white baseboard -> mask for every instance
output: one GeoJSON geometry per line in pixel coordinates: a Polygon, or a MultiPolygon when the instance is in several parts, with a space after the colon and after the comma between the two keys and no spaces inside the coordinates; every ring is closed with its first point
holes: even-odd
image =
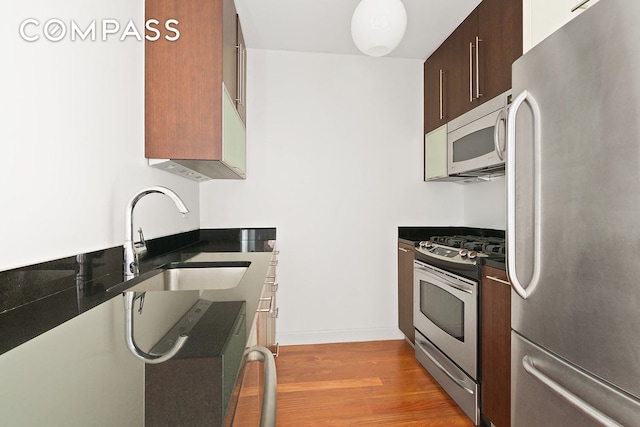
{"type": "Polygon", "coordinates": [[[335,330],[317,331],[277,332],[277,342],[281,345],[321,344],[326,343],[355,342],[369,341],[390,340],[403,339],[404,335],[396,328],[386,328],[382,329],[335,330]]]}

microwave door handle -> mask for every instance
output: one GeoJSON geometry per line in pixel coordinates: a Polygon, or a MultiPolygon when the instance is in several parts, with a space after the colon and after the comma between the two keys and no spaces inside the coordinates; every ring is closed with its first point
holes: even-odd
{"type": "Polygon", "coordinates": [[[502,161],[504,161],[504,155],[503,157],[504,148],[501,147],[505,145],[500,143],[500,132],[501,124],[504,123],[505,135],[506,139],[506,109],[501,109],[498,113],[495,124],[494,129],[494,143],[495,151],[498,157],[502,161]]]}
{"type": "Polygon", "coordinates": [[[538,282],[540,274],[540,251],[541,247],[540,240],[540,160],[540,111],[537,103],[528,91],[524,90],[514,100],[508,111],[506,123],[507,183],[507,257],[508,261],[507,266],[508,273],[513,289],[521,298],[526,300],[531,294],[538,282]],[[531,108],[533,120],[534,166],[533,179],[534,183],[533,212],[534,223],[533,236],[517,236],[516,231],[516,164],[516,114],[525,101],[531,108]],[[517,275],[516,243],[517,239],[528,239],[533,237],[533,274],[528,284],[521,283],[517,275]]]}

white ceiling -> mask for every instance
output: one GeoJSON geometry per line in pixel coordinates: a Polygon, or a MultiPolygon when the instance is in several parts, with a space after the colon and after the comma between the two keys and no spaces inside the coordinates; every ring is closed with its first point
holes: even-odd
{"type": "MultiPolygon", "coordinates": [[[[339,54],[362,55],[351,40],[350,27],[352,14],[360,0],[235,0],[240,17],[247,47],[257,49],[280,50],[339,54]]],[[[402,0],[406,8],[408,19],[407,30],[403,41],[388,57],[419,59],[426,59],[472,10],[479,4],[481,0],[402,0]]]]}

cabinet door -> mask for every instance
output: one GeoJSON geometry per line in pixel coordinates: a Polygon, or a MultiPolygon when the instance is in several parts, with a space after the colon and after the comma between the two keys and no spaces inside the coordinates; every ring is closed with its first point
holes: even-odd
{"type": "Polygon", "coordinates": [[[474,67],[474,57],[473,44],[477,35],[478,13],[476,9],[463,21],[443,44],[445,55],[444,61],[447,65],[447,81],[445,95],[445,103],[447,107],[447,120],[450,121],[478,105],[478,101],[475,96],[473,87],[474,67]]]}
{"type": "Polygon", "coordinates": [[[482,413],[495,427],[506,427],[510,425],[510,396],[511,378],[510,374],[511,364],[510,338],[511,328],[510,313],[511,289],[505,271],[485,266],[482,270],[481,299],[481,355],[482,365],[481,369],[482,413]]]}
{"type": "Polygon", "coordinates": [[[447,139],[447,126],[446,124],[428,133],[425,137],[425,142],[424,153],[425,157],[424,166],[424,180],[427,181],[434,179],[448,177],[447,139]]]}
{"type": "Polygon", "coordinates": [[[445,93],[445,86],[447,82],[448,73],[447,66],[444,61],[445,56],[444,49],[440,47],[424,62],[424,133],[426,134],[439,127],[446,122],[446,110],[447,106],[444,99],[445,93]]]}
{"type": "Polygon", "coordinates": [[[401,331],[411,342],[415,342],[415,331],[413,321],[413,272],[414,250],[413,245],[401,242],[398,242],[398,317],[399,327],[401,331]]]}
{"type": "Polygon", "coordinates": [[[222,12],[223,16],[222,27],[222,62],[222,79],[229,94],[234,99],[237,92],[238,83],[237,54],[237,16],[235,5],[233,0],[222,0],[222,12]]]}
{"type": "Polygon", "coordinates": [[[489,100],[511,88],[511,67],[514,61],[522,55],[522,2],[511,0],[483,0],[478,7],[478,36],[477,59],[476,94],[480,92],[479,102],[489,100]]]}
{"type": "Polygon", "coordinates": [[[236,55],[237,73],[236,104],[237,109],[242,121],[246,125],[246,92],[247,86],[246,82],[247,60],[247,53],[243,34],[238,15],[236,15],[237,27],[237,46],[236,55]]]}
{"type": "Polygon", "coordinates": [[[523,50],[526,52],[589,7],[593,6],[599,0],[523,0],[523,50]]]}

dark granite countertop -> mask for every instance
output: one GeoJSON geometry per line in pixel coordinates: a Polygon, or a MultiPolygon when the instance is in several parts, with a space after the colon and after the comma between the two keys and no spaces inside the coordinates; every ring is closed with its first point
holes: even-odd
{"type": "MultiPolygon", "coordinates": [[[[123,251],[121,246],[0,272],[0,355],[45,332],[117,296],[118,292],[105,291],[124,282],[123,271],[123,251]]],[[[187,232],[147,241],[148,254],[140,265],[141,275],[169,262],[184,261],[204,252],[269,252],[273,249],[268,244],[276,238],[276,228],[254,229],[206,229],[187,232]]]]}

